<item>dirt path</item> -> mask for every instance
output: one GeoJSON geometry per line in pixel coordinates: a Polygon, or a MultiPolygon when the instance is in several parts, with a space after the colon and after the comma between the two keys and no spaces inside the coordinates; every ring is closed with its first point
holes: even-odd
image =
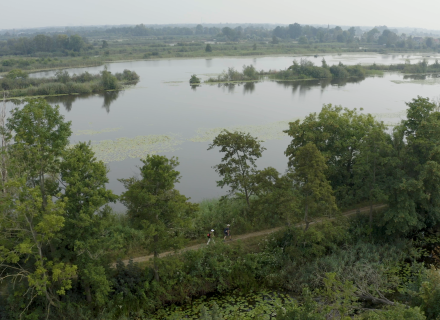
{"type": "MultiPolygon", "coordinates": [[[[232,241],[236,241],[269,234],[275,232],[284,228],[285,227],[278,227],[255,232],[234,236],[232,241]]],[[[344,212],[342,215],[349,216],[357,213],[358,212],[368,212],[370,208],[369,206],[344,212]]],[[[201,244],[199,244],[186,247],[177,252],[184,252],[190,250],[197,250],[201,248],[206,246],[206,242],[201,244]]],[[[153,255],[147,255],[149,256],[144,256],[133,258],[133,262],[144,262],[154,257],[153,255]]],[[[159,254],[159,258],[174,254],[174,251],[170,251],[159,254]]],[[[384,207],[387,205],[376,205],[372,208],[379,209],[384,207]]],[[[314,224],[323,221],[323,219],[312,221],[309,225],[314,224]]],[[[222,241],[223,236],[221,234],[218,238],[218,241],[222,241]]],[[[121,261],[125,264],[128,264],[129,259],[121,261]]],[[[304,223],[300,223],[295,226],[305,225],[304,223]]],[[[331,218],[331,220],[335,218],[331,218]]]]}

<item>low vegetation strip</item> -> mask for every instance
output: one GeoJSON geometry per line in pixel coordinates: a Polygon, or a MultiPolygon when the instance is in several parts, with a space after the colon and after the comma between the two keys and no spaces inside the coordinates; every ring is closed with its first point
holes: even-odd
{"type": "MultiPolygon", "coordinates": [[[[243,240],[250,238],[257,237],[270,234],[281,230],[286,227],[277,227],[268,229],[239,235],[233,237],[232,241],[243,240]]],[[[342,213],[343,216],[350,216],[354,214],[361,213],[369,212],[371,209],[376,210],[385,208],[387,205],[379,204],[372,207],[369,206],[351,210],[342,213]]],[[[131,261],[134,263],[138,263],[148,261],[154,258],[153,254],[144,256],[122,260],[122,262],[126,265],[131,261]]],[[[202,242],[204,243],[185,247],[178,252],[183,252],[191,250],[197,250],[202,248],[206,246],[206,242],[202,242]]],[[[168,251],[159,254],[157,258],[162,258],[176,253],[176,251],[168,251]]],[[[323,220],[321,219],[309,223],[312,224],[318,223],[323,220]]],[[[221,233],[218,237],[218,241],[222,241],[222,236],[221,233]]],[[[297,227],[304,226],[304,223],[300,223],[296,225],[297,227]]],[[[116,267],[116,263],[114,263],[112,267],[116,267]]],[[[333,217],[329,220],[334,219],[333,217]]]]}
{"type": "Polygon", "coordinates": [[[30,78],[26,72],[18,69],[14,69],[8,73],[5,77],[0,79],[0,88],[9,92],[8,98],[13,98],[35,96],[45,96],[62,95],[83,94],[98,93],[110,90],[119,90],[128,85],[135,85],[139,80],[139,76],[133,71],[125,70],[121,73],[117,73],[113,76],[106,68],[100,73],[95,75],[85,72],[78,75],[71,75],[66,71],[59,71],[55,73],[55,77],[47,78],[30,78]]]}
{"type": "Polygon", "coordinates": [[[436,73],[440,72],[440,64],[437,59],[434,63],[430,64],[425,59],[415,64],[411,64],[409,60],[404,64],[379,65],[375,64],[366,66],[359,65],[345,65],[341,62],[337,65],[329,66],[323,57],[321,66],[315,66],[314,63],[302,57],[299,62],[294,60],[292,65],[285,70],[279,70],[257,71],[253,65],[243,66],[243,71],[239,72],[233,68],[229,68],[215,78],[211,77],[204,83],[229,83],[240,82],[259,81],[266,78],[283,81],[307,80],[318,79],[347,79],[351,78],[362,79],[369,76],[375,76],[382,75],[384,71],[395,71],[405,73],[417,74],[436,73]]]}

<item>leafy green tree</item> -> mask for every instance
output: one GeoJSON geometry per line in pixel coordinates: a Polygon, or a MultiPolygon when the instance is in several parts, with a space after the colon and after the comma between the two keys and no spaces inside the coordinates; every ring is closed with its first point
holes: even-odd
{"type": "Polygon", "coordinates": [[[6,280],[16,284],[15,293],[21,295],[21,312],[16,318],[21,318],[23,314],[33,314],[33,319],[39,316],[28,309],[35,299],[41,298],[44,302],[44,313],[49,315],[51,307],[60,307],[60,296],[65,295],[72,285],[72,280],[76,274],[77,267],[73,264],[62,262],[49,254],[48,245],[58,236],[64,225],[64,210],[65,204],[63,200],[52,202],[51,196],[44,201],[40,189],[36,187],[29,187],[25,178],[14,178],[7,182],[5,187],[8,192],[0,194],[0,283],[6,280]]]}
{"type": "Polygon", "coordinates": [[[71,50],[78,52],[83,48],[85,44],[84,41],[82,37],[78,35],[71,35],[69,39],[69,46],[71,50]]]}
{"type": "Polygon", "coordinates": [[[53,189],[54,176],[59,172],[59,160],[64,150],[68,144],[71,133],[71,122],[65,122],[63,117],[59,111],[59,106],[53,107],[48,104],[46,100],[42,99],[29,99],[24,107],[20,109],[16,108],[12,110],[11,115],[6,126],[9,131],[15,133],[14,140],[14,144],[12,150],[15,158],[22,164],[21,169],[27,176],[28,182],[33,186],[39,185],[44,206],[49,198],[55,194],[46,192],[53,189]]]}
{"type": "Polygon", "coordinates": [[[164,156],[154,155],[148,155],[145,159],[141,160],[144,164],[140,169],[141,179],[133,178],[119,180],[125,185],[126,191],[121,195],[121,200],[127,207],[127,213],[134,225],[145,230],[148,234],[152,236],[152,241],[148,244],[148,248],[154,255],[155,259],[154,263],[155,277],[159,282],[159,272],[157,263],[157,259],[160,253],[171,248],[180,248],[184,242],[183,234],[182,232],[187,226],[190,221],[189,219],[197,209],[197,205],[188,202],[189,199],[179,193],[174,187],[175,183],[179,183],[179,172],[174,169],[179,163],[174,157],[169,159],[164,156]]]}
{"type": "Polygon", "coordinates": [[[325,171],[327,167],[325,163],[325,159],[314,144],[310,142],[304,146],[300,147],[291,163],[294,170],[292,177],[298,190],[299,200],[304,211],[305,230],[307,230],[311,219],[323,213],[331,213],[336,212],[337,208],[331,187],[325,176],[325,171]]]}
{"type": "Polygon", "coordinates": [[[272,38],[272,42],[270,43],[275,44],[279,44],[279,40],[277,36],[276,38],[275,34],[272,38]]]}
{"type": "Polygon", "coordinates": [[[388,233],[406,233],[419,230],[428,226],[434,226],[440,222],[439,200],[440,192],[438,185],[440,174],[440,114],[437,110],[437,105],[427,98],[419,97],[408,103],[407,118],[401,125],[395,128],[393,141],[394,147],[393,170],[388,179],[392,182],[388,192],[389,208],[383,216],[382,222],[386,227],[388,233]]]}
{"type": "Polygon", "coordinates": [[[104,41],[103,39],[101,48],[104,49],[108,48],[108,46],[109,46],[107,41],[105,39],[104,41]]]}
{"type": "Polygon", "coordinates": [[[25,72],[19,69],[12,69],[5,77],[5,78],[14,80],[19,79],[26,79],[28,78],[28,74],[25,72]]]}
{"type": "Polygon", "coordinates": [[[261,142],[249,134],[241,132],[231,132],[224,130],[213,140],[208,149],[209,150],[219,146],[220,152],[224,153],[221,164],[214,166],[215,171],[222,177],[222,180],[217,181],[217,185],[222,188],[229,185],[230,191],[230,195],[234,194],[239,197],[244,197],[249,208],[250,204],[250,198],[253,193],[253,181],[252,177],[256,170],[256,160],[262,156],[262,152],[267,149],[261,146],[261,142]]]}
{"type": "Polygon", "coordinates": [[[207,44],[205,48],[205,52],[212,52],[212,48],[211,44],[207,44]]]}
{"type": "Polygon", "coordinates": [[[301,36],[302,32],[302,28],[300,24],[296,23],[289,25],[289,32],[290,38],[295,39],[299,38],[301,36]]]}
{"type": "Polygon", "coordinates": [[[253,46],[253,49],[254,51],[257,50],[257,46],[256,42],[253,46]]]}
{"type": "Polygon", "coordinates": [[[285,153],[289,158],[290,167],[294,158],[300,147],[305,145],[309,142],[314,143],[326,160],[327,169],[325,174],[333,189],[339,206],[345,206],[350,204],[359,199],[356,194],[357,190],[354,187],[354,167],[364,138],[372,127],[382,126],[370,115],[361,114],[355,109],[352,110],[329,104],[324,106],[319,114],[313,113],[309,115],[302,121],[298,120],[289,124],[289,129],[285,131],[288,135],[292,137],[292,141],[287,148],[285,153]]]}
{"type": "Polygon", "coordinates": [[[293,185],[293,182],[289,174],[281,175],[275,168],[269,167],[255,173],[253,177],[253,193],[256,197],[251,204],[251,209],[258,222],[267,224],[271,222],[275,224],[282,219],[290,226],[297,221],[296,220],[292,213],[298,212],[298,204],[293,185]]]}
{"type": "Polygon", "coordinates": [[[308,44],[308,40],[306,36],[301,36],[298,41],[299,44],[308,44]]]}
{"type": "Polygon", "coordinates": [[[105,90],[115,90],[119,89],[119,84],[117,78],[113,75],[107,69],[107,67],[105,67],[105,68],[101,73],[101,79],[102,85],[105,90]]]}
{"type": "Polygon", "coordinates": [[[370,229],[372,228],[373,220],[373,204],[386,202],[387,198],[386,190],[388,186],[389,181],[388,177],[392,151],[391,139],[385,131],[385,126],[382,124],[377,124],[377,126],[371,128],[363,139],[359,149],[360,152],[356,160],[353,171],[354,179],[354,184],[359,202],[365,199],[369,201],[370,205],[369,219],[370,229]]]}
{"type": "Polygon", "coordinates": [[[105,303],[107,294],[111,291],[110,282],[107,278],[105,268],[106,262],[106,253],[110,252],[115,244],[113,239],[109,236],[110,227],[109,212],[105,207],[109,202],[115,202],[118,197],[105,187],[108,182],[107,174],[108,170],[102,161],[97,161],[89,144],[80,143],[67,150],[63,153],[63,160],[60,166],[60,183],[62,187],[63,195],[66,199],[65,216],[65,223],[59,240],[60,255],[66,260],[78,266],[78,274],[85,292],[88,302],[92,302],[92,293],[96,304],[101,305],[105,303]]]}

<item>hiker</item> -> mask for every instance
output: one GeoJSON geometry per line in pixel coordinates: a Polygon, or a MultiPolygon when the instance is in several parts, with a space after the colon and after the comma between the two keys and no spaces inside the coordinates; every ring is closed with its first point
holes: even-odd
{"type": "Polygon", "coordinates": [[[231,241],[232,239],[230,231],[230,224],[227,224],[227,226],[224,230],[224,241],[226,241],[226,237],[227,239],[228,235],[231,241]]]}
{"type": "Polygon", "coordinates": [[[211,229],[211,232],[207,234],[208,239],[207,246],[210,242],[212,238],[212,242],[215,243],[214,236],[214,229],[211,229]]]}

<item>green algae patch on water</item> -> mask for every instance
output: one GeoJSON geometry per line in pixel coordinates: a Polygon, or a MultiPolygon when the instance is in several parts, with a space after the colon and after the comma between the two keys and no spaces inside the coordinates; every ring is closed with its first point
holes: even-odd
{"type": "Polygon", "coordinates": [[[292,122],[298,119],[292,119],[288,121],[283,121],[275,122],[263,125],[252,125],[236,126],[228,127],[206,128],[201,128],[196,131],[197,135],[189,139],[190,141],[195,142],[208,142],[213,141],[214,138],[224,130],[227,130],[232,132],[236,131],[248,133],[253,136],[259,139],[264,141],[271,140],[277,140],[282,139],[288,137],[288,135],[282,131],[289,129],[289,122],[292,122]]]}
{"type": "Polygon", "coordinates": [[[267,320],[275,318],[277,310],[287,304],[291,304],[295,302],[293,298],[286,294],[273,291],[261,291],[245,294],[235,291],[228,294],[217,295],[207,298],[205,295],[198,299],[193,300],[190,305],[172,306],[159,310],[155,315],[150,318],[155,320],[164,319],[168,320],[177,319],[200,319],[202,307],[205,307],[208,314],[212,315],[213,312],[217,312],[222,319],[258,319],[267,320]]]}
{"type": "Polygon", "coordinates": [[[402,80],[392,80],[390,81],[396,84],[412,84],[431,85],[439,85],[440,83],[440,76],[439,78],[435,78],[423,79],[402,80]]]}
{"type": "Polygon", "coordinates": [[[185,140],[180,139],[180,136],[173,134],[166,134],[162,135],[153,135],[139,136],[132,138],[126,138],[124,137],[113,140],[92,141],[91,146],[92,149],[95,153],[97,159],[106,163],[118,161],[122,161],[128,158],[143,158],[150,154],[156,154],[162,152],[170,152],[175,151],[178,145],[182,144],[185,140]]]}

